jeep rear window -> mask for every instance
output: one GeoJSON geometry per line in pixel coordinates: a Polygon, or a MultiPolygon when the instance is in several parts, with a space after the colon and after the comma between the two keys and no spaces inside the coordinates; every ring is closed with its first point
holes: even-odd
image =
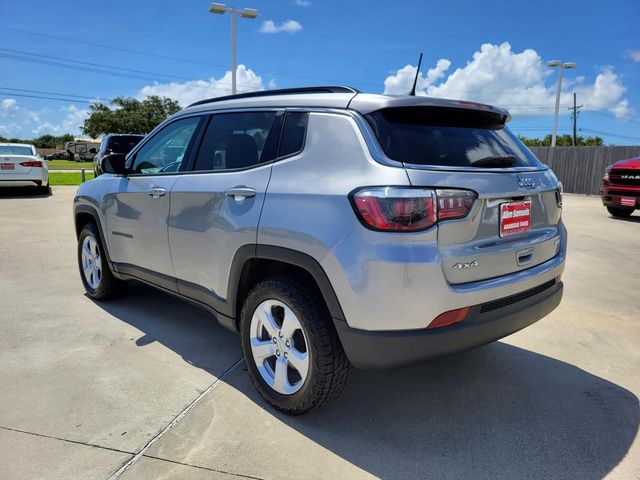
{"type": "Polygon", "coordinates": [[[443,107],[406,107],[381,110],[366,116],[385,153],[389,158],[408,164],[441,166],[470,167],[474,161],[491,157],[514,157],[514,162],[510,167],[542,166],[538,160],[504,124],[502,115],[497,112],[443,107]]]}

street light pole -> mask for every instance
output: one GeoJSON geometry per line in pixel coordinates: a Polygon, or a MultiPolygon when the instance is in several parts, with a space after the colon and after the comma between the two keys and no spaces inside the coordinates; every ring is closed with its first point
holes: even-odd
{"type": "Polygon", "coordinates": [[[570,62],[562,62],[558,60],[547,61],[546,65],[550,67],[558,67],[560,68],[557,85],[556,94],[555,108],[553,129],[552,134],[551,147],[555,147],[557,138],[557,131],[559,112],[560,101],[561,91],[561,87],[563,78],[564,68],[575,68],[577,64],[570,62]]]}
{"type": "Polygon", "coordinates": [[[232,94],[234,95],[237,93],[236,82],[237,59],[236,54],[236,16],[237,12],[235,9],[231,9],[230,13],[231,15],[231,32],[232,40],[231,38],[232,48],[232,94]]]}
{"type": "Polygon", "coordinates": [[[232,75],[232,93],[234,96],[237,92],[236,83],[237,60],[236,49],[236,24],[237,14],[239,13],[242,18],[255,19],[258,15],[258,10],[247,8],[239,9],[227,6],[228,5],[217,3],[211,3],[209,10],[210,13],[217,14],[222,14],[229,12],[231,16],[231,39],[232,61],[231,73],[232,75]]]}

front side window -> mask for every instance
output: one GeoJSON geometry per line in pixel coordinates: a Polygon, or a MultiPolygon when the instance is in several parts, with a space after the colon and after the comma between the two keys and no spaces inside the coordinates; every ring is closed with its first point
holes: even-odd
{"type": "Polygon", "coordinates": [[[196,159],[194,170],[201,171],[247,168],[274,159],[279,133],[279,129],[275,128],[278,112],[244,112],[213,115],[206,131],[196,159]]]}
{"type": "Polygon", "coordinates": [[[178,171],[186,153],[187,149],[200,120],[200,117],[189,117],[171,123],[157,133],[136,152],[132,168],[133,173],[146,174],[153,174],[174,172],[178,171]]]}

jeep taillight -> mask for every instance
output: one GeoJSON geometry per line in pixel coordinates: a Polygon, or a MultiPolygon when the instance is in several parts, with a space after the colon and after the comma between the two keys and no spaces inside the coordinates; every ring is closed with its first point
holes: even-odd
{"type": "Polygon", "coordinates": [[[439,221],[465,217],[470,211],[477,196],[475,192],[465,190],[443,189],[433,189],[414,187],[389,187],[364,188],[356,191],[350,196],[355,211],[362,224],[368,228],[380,231],[407,232],[424,230],[429,228],[439,221]]]}
{"type": "Polygon", "coordinates": [[[436,222],[435,209],[435,192],[429,189],[417,188],[387,187],[364,188],[353,194],[352,199],[356,212],[364,225],[371,229],[385,231],[415,231],[427,229],[436,222]]]}
{"type": "Polygon", "coordinates": [[[467,190],[441,189],[436,189],[437,205],[437,214],[438,220],[442,220],[462,218],[466,217],[470,211],[477,197],[475,192],[467,190]]]}

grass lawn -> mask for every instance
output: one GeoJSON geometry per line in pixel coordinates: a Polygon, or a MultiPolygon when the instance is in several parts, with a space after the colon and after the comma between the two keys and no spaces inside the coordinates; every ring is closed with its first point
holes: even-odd
{"type": "MultiPolygon", "coordinates": [[[[81,181],[81,172],[49,172],[49,181],[50,185],[54,186],[61,185],[80,185],[81,181]]],[[[86,177],[85,177],[87,181],[93,179],[94,177],[93,171],[89,172],[86,172],[86,177]]]]}
{"type": "Polygon", "coordinates": [[[48,160],[47,162],[49,169],[68,169],[81,170],[82,168],[89,169],[93,170],[93,162],[78,162],[67,160],[48,160]]]}

